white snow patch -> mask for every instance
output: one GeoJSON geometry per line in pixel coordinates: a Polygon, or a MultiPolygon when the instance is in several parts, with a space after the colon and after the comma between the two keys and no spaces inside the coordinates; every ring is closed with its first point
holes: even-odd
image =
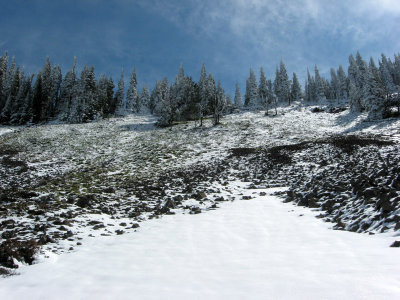
{"type": "Polygon", "coordinates": [[[7,127],[0,126],[0,136],[14,131],[14,129],[7,127]]]}
{"type": "Polygon", "coordinates": [[[330,230],[329,225],[315,218],[315,213],[308,209],[282,203],[275,196],[265,196],[246,201],[225,202],[220,209],[197,215],[174,215],[143,222],[138,233],[85,240],[79,251],[61,255],[53,255],[39,264],[20,268],[21,275],[3,279],[0,288],[0,299],[200,299],[398,299],[400,295],[400,263],[397,249],[387,247],[394,239],[388,235],[370,236],[347,232],[330,230]]]}

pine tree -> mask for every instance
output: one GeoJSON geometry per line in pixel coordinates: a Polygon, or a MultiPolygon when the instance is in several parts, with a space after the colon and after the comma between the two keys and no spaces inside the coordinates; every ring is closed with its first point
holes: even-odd
{"type": "Polygon", "coordinates": [[[349,93],[350,111],[353,112],[359,112],[363,111],[362,101],[361,97],[362,97],[361,93],[362,89],[361,75],[359,69],[359,68],[352,54],[349,57],[349,62],[350,64],[348,69],[349,83],[349,93]]]}
{"type": "Polygon", "coordinates": [[[213,122],[214,126],[220,124],[220,118],[226,106],[226,99],[224,93],[224,91],[221,86],[220,82],[218,82],[215,92],[214,97],[214,101],[212,102],[213,118],[213,122]]]}
{"type": "Polygon", "coordinates": [[[343,99],[348,99],[348,80],[345,72],[342,66],[341,64],[337,72],[338,86],[338,99],[340,99],[345,100],[343,99]]]}
{"type": "Polygon", "coordinates": [[[367,72],[368,78],[368,85],[366,85],[367,89],[364,90],[364,95],[367,99],[368,107],[367,107],[369,112],[368,117],[370,119],[382,119],[388,115],[388,100],[385,94],[385,87],[380,75],[380,73],[374,62],[373,58],[371,56],[367,72]]]}
{"type": "Polygon", "coordinates": [[[280,66],[279,70],[277,67],[274,83],[274,90],[275,94],[278,99],[278,101],[282,103],[287,102],[290,104],[290,86],[291,84],[288,78],[287,72],[286,69],[285,65],[282,60],[280,63],[280,66]]]}
{"type": "Polygon", "coordinates": [[[243,101],[240,90],[238,83],[236,83],[235,95],[234,100],[234,106],[236,109],[240,109],[243,105],[243,101]]]}
{"type": "Polygon", "coordinates": [[[12,88],[14,78],[17,67],[15,62],[15,58],[13,57],[10,65],[7,69],[5,75],[4,82],[3,93],[4,101],[3,105],[5,105],[5,103],[8,99],[10,95],[12,88]]]}
{"type": "Polygon", "coordinates": [[[157,98],[158,101],[157,106],[157,112],[159,116],[158,124],[161,126],[167,126],[172,125],[174,120],[176,106],[175,108],[174,102],[171,96],[171,90],[169,86],[168,79],[164,78],[158,85],[157,98]]]}
{"type": "Polygon", "coordinates": [[[123,70],[122,70],[117,90],[115,96],[115,101],[116,105],[115,112],[116,115],[121,116],[125,114],[124,105],[124,81],[123,70]]]}
{"type": "Polygon", "coordinates": [[[303,96],[303,94],[302,89],[297,77],[296,73],[294,71],[293,76],[291,93],[291,97],[293,101],[300,101],[303,96]]]}
{"type": "Polygon", "coordinates": [[[257,80],[253,70],[250,67],[250,73],[249,77],[246,81],[246,85],[245,102],[245,106],[250,107],[256,107],[258,102],[258,93],[257,80]]]}
{"type": "Polygon", "coordinates": [[[33,123],[37,123],[41,121],[41,117],[42,113],[41,111],[43,107],[42,104],[42,76],[41,72],[39,72],[36,79],[33,90],[32,103],[32,121],[33,123]]]}
{"type": "Polygon", "coordinates": [[[5,81],[5,79],[7,71],[8,59],[7,53],[6,51],[3,57],[0,57],[0,116],[5,103],[5,96],[4,91],[5,85],[4,87],[5,81]]]}
{"type": "Polygon", "coordinates": [[[315,86],[316,100],[318,101],[322,101],[326,100],[325,91],[325,86],[323,78],[320,76],[319,71],[317,65],[315,65],[315,86]]]}
{"type": "Polygon", "coordinates": [[[25,78],[24,72],[23,68],[19,75],[19,88],[14,101],[13,104],[11,111],[12,111],[10,118],[10,123],[15,124],[22,124],[22,122],[21,121],[26,97],[31,87],[30,84],[31,84],[29,80],[25,78]]]}
{"type": "Polygon", "coordinates": [[[112,78],[111,77],[108,79],[107,86],[107,94],[106,105],[104,109],[104,110],[107,115],[111,115],[115,114],[116,107],[115,102],[114,91],[115,85],[112,78]]]}
{"type": "Polygon", "coordinates": [[[206,114],[207,114],[208,108],[208,96],[207,98],[208,90],[208,83],[207,74],[204,63],[202,63],[201,72],[199,82],[199,96],[200,100],[198,104],[198,110],[200,122],[200,128],[203,124],[203,119],[206,114]]]}
{"type": "Polygon", "coordinates": [[[68,71],[65,77],[60,86],[60,93],[59,100],[56,104],[55,113],[61,121],[66,121],[69,117],[72,104],[72,100],[75,92],[76,78],[75,70],[76,66],[76,57],[74,57],[73,65],[70,71],[68,71]]]}
{"type": "Polygon", "coordinates": [[[260,99],[259,102],[264,108],[266,107],[268,99],[268,93],[267,80],[263,69],[261,66],[260,71],[260,80],[258,90],[258,94],[259,92],[258,98],[260,99]]]}
{"type": "Polygon", "coordinates": [[[24,101],[23,102],[23,106],[21,111],[19,123],[22,124],[32,121],[32,114],[33,116],[32,107],[32,98],[33,94],[32,89],[32,84],[34,75],[30,75],[32,76],[29,76],[26,82],[26,87],[27,89],[24,101]]]}
{"type": "Polygon", "coordinates": [[[334,100],[339,100],[340,88],[339,80],[337,76],[337,73],[334,68],[331,68],[330,71],[331,79],[330,86],[330,90],[329,99],[334,100]]]}
{"type": "Polygon", "coordinates": [[[42,121],[46,121],[51,116],[52,110],[51,95],[52,87],[51,68],[51,64],[49,58],[47,56],[45,64],[42,71],[42,106],[40,120],[42,121]]]}
{"type": "Polygon", "coordinates": [[[355,81],[350,81],[349,89],[349,93],[350,111],[353,112],[361,112],[363,109],[361,103],[361,98],[360,91],[356,86],[354,82],[355,81]]]}
{"type": "MultiPolygon", "coordinates": [[[[10,82],[8,89],[7,99],[3,109],[0,117],[1,121],[5,123],[9,122],[14,112],[12,107],[15,107],[15,103],[16,99],[20,86],[20,70],[18,66],[17,65],[15,69],[12,73],[12,77],[9,82],[10,82]]],[[[11,76],[11,73],[8,75],[11,76]]]]}
{"type": "Polygon", "coordinates": [[[129,112],[134,112],[139,113],[141,108],[140,99],[138,96],[137,86],[137,82],[135,68],[133,68],[131,75],[129,86],[126,97],[126,110],[129,112]]]}
{"type": "Polygon", "coordinates": [[[57,65],[53,67],[51,73],[51,81],[50,98],[51,116],[54,117],[56,113],[55,109],[59,101],[60,93],[60,89],[62,81],[62,77],[61,68],[57,65]]]}
{"type": "Polygon", "coordinates": [[[148,88],[144,85],[141,92],[140,97],[140,101],[142,105],[142,109],[147,108],[149,107],[150,99],[150,93],[148,88]]]}
{"type": "Polygon", "coordinates": [[[396,88],[394,84],[392,75],[391,75],[389,62],[385,55],[383,54],[382,55],[381,54],[382,60],[379,65],[380,65],[379,69],[381,74],[381,77],[385,86],[385,88],[387,96],[391,95],[391,94],[396,92],[396,88]]]}

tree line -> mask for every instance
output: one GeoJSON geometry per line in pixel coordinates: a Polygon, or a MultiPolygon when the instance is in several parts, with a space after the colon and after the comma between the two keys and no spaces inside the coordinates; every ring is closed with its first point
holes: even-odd
{"type": "Polygon", "coordinates": [[[185,74],[182,64],[174,82],[169,82],[167,78],[157,81],[151,92],[145,85],[139,92],[137,85],[136,73],[134,67],[131,73],[127,89],[125,89],[124,73],[123,69],[116,87],[112,78],[103,74],[97,80],[94,71],[94,67],[85,65],[79,75],[76,69],[76,57],[71,68],[63,78],[61,68],[51,63],[47,57],[43,67],[37,74],[25,75],[24,71],[6,52],[0,58],[0,122],[4,124],[23,124],[47,122],[51,120],[57,120],[70,123],[81,123],[112,116],[123,116],[127,114],[146,112],[156,115],[160,126],[167,126],[178,120],[198,120],[201,127],[205,116],[211,116],[214,124],[218,124],[222,115],[235,109],[265,109],[267,115],[273,107],[276,115],[278,105],[290,105],[292,101],[319,102],[327,100],[331,102],[337,101],[348,102],[352,112],[367,111],[372,119],[388,117],[391,98],[400,91],[400,55],[394,55],[394,61],[382,54],[377,66],[371,57],[367,64],[358,51],[355,58],[350,54],[347,75],[342,65],[337,69],[331,68],[329,81],[322,77],[316,65],[312,76],[307,69],[307,78],[303,89],[295,72],[289,80],[285,64],[281,61],[276,70],[274,80],[266,78],[262,67],[258,81],[252,68],[247,79],[244,100],[237,83],[233,102],[223,89],[220,82],[216,82],[211,73],[207,73],[204,63],[201,68],[200,78],[197,82],[185,74]]]}

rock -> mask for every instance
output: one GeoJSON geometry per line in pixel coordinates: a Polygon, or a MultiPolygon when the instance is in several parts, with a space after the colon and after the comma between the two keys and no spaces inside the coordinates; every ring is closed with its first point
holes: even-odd
{"type": "Polygon", "coordinates": [[[137,223],[133,223],[131,227],[132,228],[137,228],[141,226],[137,223]]]}
{"type": "Polygon", "coordinates": [[[242,196],[242,200],[249,200],[253,198],[250,196],[242,196]]]}
{"type": "Polygon", "coordinates": [[[121,235],[125,232],[122,230],[121,230],[117,229],[119,230],[115,230],[115,232],[117,235],[121,235]]]}
{"type": "Polygon", "coordinates": [[[201,209],[198,207],[191,207],[190,210],[190,214],[199,214],[201,213],[201,209]]]}
{"type": "Polygon", "coordinates": [[[394,242],[389,246],[392,247],[400,247],[400,241],[396,241],[394,242]]]}
{"type": "Polygon", "coordinates": [[[385,212],[385,214],[390,212],[394,209],[390,200],[388,200],[380,199],[376,204],[377,209],[381,209],[384,214],[385,212]]]}
{"type": "Polygon", "coordinates": [[[82,208],[92,207],[92,202],[94,199],[94,195],[87,194],[89,195],[79,195],[78,198],[78,202],[77,200],[76,205],[82,208]]]}

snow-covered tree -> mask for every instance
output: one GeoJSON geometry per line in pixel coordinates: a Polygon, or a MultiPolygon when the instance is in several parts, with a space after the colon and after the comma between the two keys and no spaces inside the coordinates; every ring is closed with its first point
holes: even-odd
{"type": "Polygon", "coordinates": [[[323,78],[320,76],[318,67],[315,64],[315,87],[316,99],[317,101],[321,101],[326,100],[325,90],[325,86],[323,78]]]}
{"type": "Polygon", "coordinates": [[[117,90],[115,96],[115,114],[119,116],[121,116],[125,114],[124,103],[124,74],[123,76],[124,71],[122,69],[121,73],[120,80],[119,79],[117,90]]]}
{"type": "Polygon", "coordinates": [[[374,62],[373,58],[371,56],[370,60],[367,74],[368,78],[368,84],[365,85],[363,93],[366,99],[368,114],[369,119],[382,119],[388,115],[388,107],[387,102],[388,100],[385,96],[385,86],[381,78],[380,73],[374,62]]]}
{"type": "Polygon", "coordinates": [[[157,101],[158,99],[157,108],[157,112],[159,116],[158,124],[161,126],[167,126],[172,125],[175,117],[176,110],[175,103],[170,95],[170,89],[168,81],[169,79],[165,78],[156,85],[157,91],[157,101]]]}
{"type": "Polygon", "coordinates": [[[295,72],[293,72],[293,76],[291,92],[291,99],[294,101],[298,101],[303,98],[303,94],[301,86],[298,80],[297,76],[295,72]]]}
{"type": "Polygon", "coordinates": [[[200,122],[200,128],[203,124],[203,119],[206,114],[207,114],[208,108],[208,83],[207,74],[204,63],[202,63],[201,72],[198,87],[199,85],[199,95],[198,110],[200,122]]]}
{"type": "Polygon", "coordinates": [[[360,90],[358,89],[353,81],[350,81],[349,88],[349,97],[350,111],[354,113],[355,112],[361,112],[363,109],[361,102],[361,99],[360,90]]]}
{"type": "Polygon", "coordinates": [[[284,103],[286,102],[290,103],[290,86],[291,84],[287,74],[286,68],[285,64],[281,60],[279,70],[277,67],[274,83],[274,90],[276,97],[277,97],[279,102],[284,103]]]}
{"type": "Polygon", "coordinates": [[[226,102],[226,98],[224,94],[224,91],[221,86],[220,82],[218,82],[217,86],[215,91],[214,100],[212,103],[213,117],[213,122],[214,126],[220,124],[220,118],[227,104],[226,102]]]}
{"type": "Polygon", "coordinates": [[[337,72],[338,88],[338,92],[337,99],[339,99],[343,100],[348,98],[348,81],[347,76],[342,66],[340,64],[337,72]]]}
{"type": "Polygon", "coordinates": [[[76,66],[76,58],[75,56],[71,70],[67,72],[64,79],[61,84],[60,88],[60,92],[59,101],[57,102],[55,111],[59,119],[65,121],[69,118],[70,111],[72,103],[73,96],[75,92],[76,76],[75,70],[76,66]]]}
{"type": "Polygon", "coordinates": [[[6,51],[3,56],[4,57],[0,57],[0,115],[1,113],[3,108],[5,104],[5,83],[7,71],[8,61],[8,56],[6,51]]]}
{"type": "Polygon", "coordinates": [[[139,113],[141,108],[140,97],[139,99],[137,88],[137,82],[135,68],[133,68],[130,79],[130,81],[126,96],[126,110],[129,112],[134,112],[139,113]]]}
{"type": "Polygon", "coordinates": [[[264,71],[264,70],[261,66],[260,71],[260,80],[258,90],[258,95],[259,101],[258,101],[264,108],[266,105],[267,100],[268,102],[268,91],[267,80],[264,71]]]}
{"type": "Polygon", "coordinates": [[[36,123],[41,121],[42,100],[42,75],[40,71],[36,77],[36,80],[33,88],[32,103],[32,120],[35,124],[36,123]]]}
{"type": "Polygon", "coordinates": [[[234,106],[236,109],[240,109],[243,105],[243,101],[242,97],[238,83],[236,83],[235,93],[234,102],[234,106]]]}
{"type": "Polygon", "coordinates": [[[379,68],[384,85],[386,90],[386,94],[389,95],[393,94],[397,90],[394,84],[392,75],[390,69],[389,61],[384,54],[381,55],[382,59],[382,60],[379,64],[379,68]]]}
{"type": "Polygon", "coordinates": [[[20,70],[18,66],[16,66],[14,71],[8,75],[13,77],[9,81],[9,85],[7,88],[8,92],[7,95],[7,99],[3,108],[1,114],[0,118],[2,122],[6,122],[10,121],[11,118],[13,113],[13,108],[15,105],[16,98],[20,87],[20,70]]]}
{"type": "Polygon", "coordinates": [[[150,101],[150,93],[148,88],[144,85],[141,92],[140,97],[140,101],[142,106],[141,110],[148,109],[150,101]]]}
{"type": "Polygon", "coordinates": [[[254,72],[250,67],[250,73],[249,77],[246,81],[245,103],[245,106],[250,107],[256,107],[258,103],[258,93],[257,80],[254,72]]]}

